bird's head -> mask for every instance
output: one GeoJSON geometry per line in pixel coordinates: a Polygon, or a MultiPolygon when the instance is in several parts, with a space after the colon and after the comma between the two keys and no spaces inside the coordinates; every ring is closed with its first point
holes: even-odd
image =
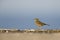
{"type": "Polygon", "coordinates": [[[34,18],[34,21],[39,21],[39,19],[38,18],[34,18]]]}

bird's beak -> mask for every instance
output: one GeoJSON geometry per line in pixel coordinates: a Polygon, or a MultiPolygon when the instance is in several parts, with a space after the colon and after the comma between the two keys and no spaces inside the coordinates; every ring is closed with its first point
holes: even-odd
{"type": "Polygon", "coordinates": [[[34,18],[33,20],[35,20],[34,18]]]}
{"type": "Polygon", "coordinates": [[[35,20],[34,18],[33,20],[35,20]]]}

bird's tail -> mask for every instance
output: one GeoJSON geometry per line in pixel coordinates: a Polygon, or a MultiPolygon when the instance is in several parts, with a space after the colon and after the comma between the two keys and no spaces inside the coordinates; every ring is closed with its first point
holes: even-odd
{"type": "Polygon", "coordinates": [[[47,24],[45,25],[49,26],[51,25],[47,24]]]}

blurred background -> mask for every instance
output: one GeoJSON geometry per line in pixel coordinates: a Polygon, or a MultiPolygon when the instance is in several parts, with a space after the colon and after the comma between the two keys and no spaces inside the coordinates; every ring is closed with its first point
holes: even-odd
{"type": "Polygon", "coordinates": [[[43,26],[42,29],[60,29],[60,0],[0,0],[0,28],[11,29],[11,28],[14,29],[12,28],[23,29],[37,29],[37,27],[34,23],[34,20],[32,19],[37,18],[38,18],[43,22],[48,24],[51,26],[43,26]]]}

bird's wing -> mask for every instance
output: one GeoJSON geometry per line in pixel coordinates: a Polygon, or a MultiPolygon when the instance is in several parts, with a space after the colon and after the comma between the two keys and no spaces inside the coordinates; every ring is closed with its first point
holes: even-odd
{"type": "Polygon", "coordinates": [[[46,23],[41,22],[42,24],[47,25],[46,23]]]}
{"type": "Polygon", "coordinates": [[[50,26],[50,25],[42,22],[42,24],[50,26]]]}
{"type": "Polygon", "coordinates": [[[41,22],[40,21],[36,21],[36,23],[41,24],[41,22]]]}

